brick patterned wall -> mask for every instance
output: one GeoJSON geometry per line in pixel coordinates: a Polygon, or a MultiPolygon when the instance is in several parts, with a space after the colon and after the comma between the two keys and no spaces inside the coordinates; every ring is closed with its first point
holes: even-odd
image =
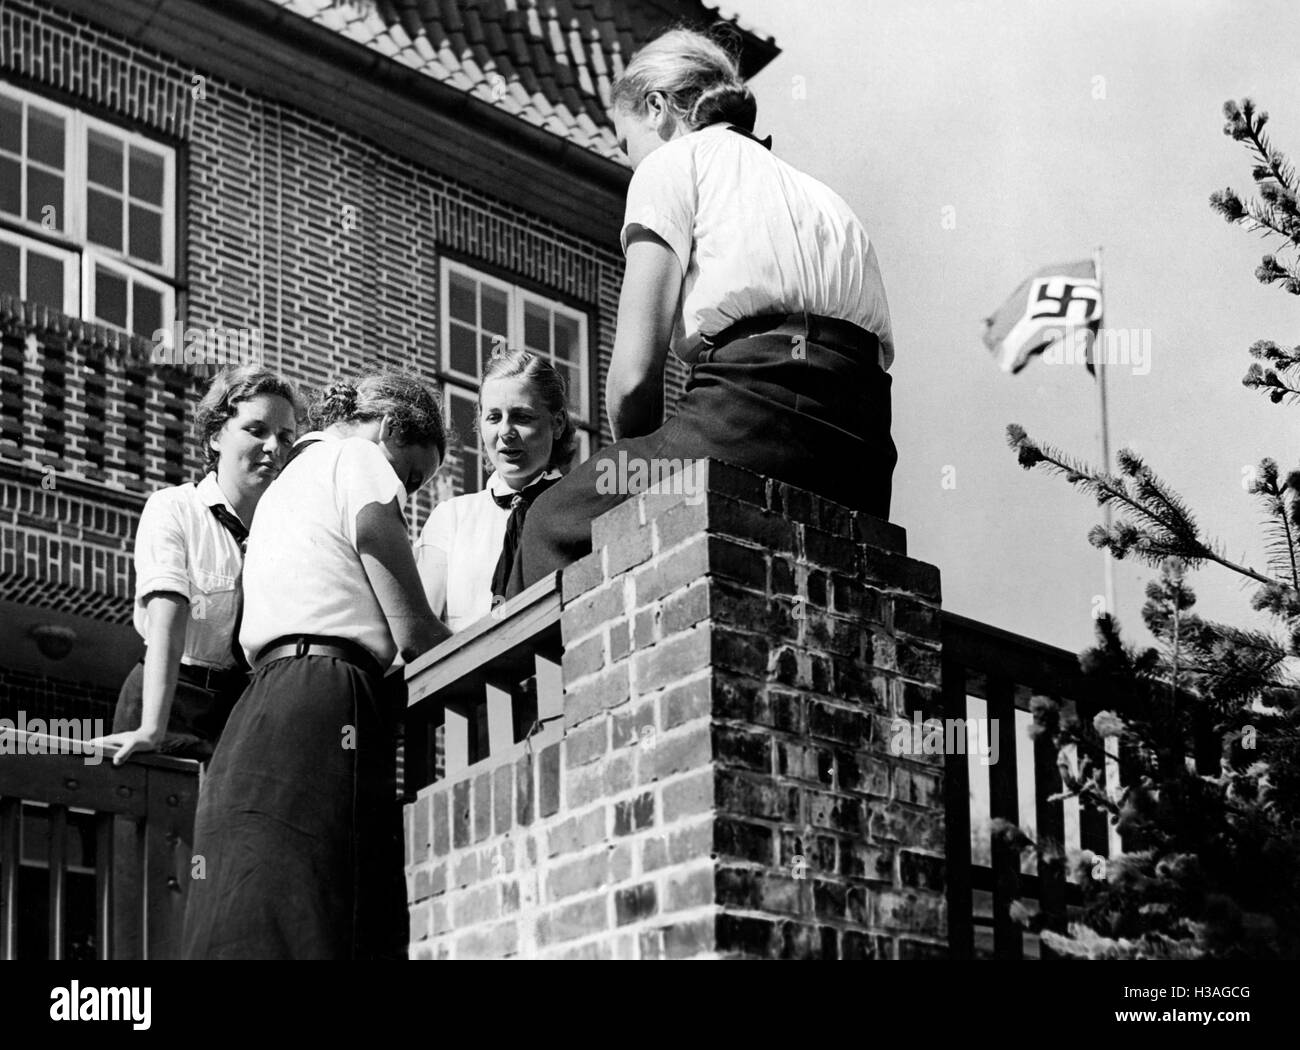
{"type": "Polygon", "coordinates": [[[762,957],[899,958],[946,954],[942,757],[890,755],[888,730],[895,715],[939,702],[939,581],[937,569],[904,556],[902,530],[759,476],[710,462],[698,496],[642,494],[596,521],[595,552],[563,572],[564,738],[539,752],[473,767],[464,780],[425,787],[406,811],[412,958],[522,957],[607,958],[762,957]]]}
{"type": "Polygon", "coordinates": [[[0,477],[0,597],[116,623],[130,622],[133,597],[132,543],[139,512],[127,502],[111,505],[84,495],[60,492],[56,475],[50,475],[56,487],[47,491],[39,483],[0,477]]]}

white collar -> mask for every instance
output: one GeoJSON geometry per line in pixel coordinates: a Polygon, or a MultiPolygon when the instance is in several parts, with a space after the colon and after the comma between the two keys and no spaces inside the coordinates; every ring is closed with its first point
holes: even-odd
{"type": "Polygon", "coordinates": [[[238,518],[238,515],[220,487],[216,472],[212,471],[196,484],[196,491],[199,497],[207,507],[219,505],[223,506],[238,518]]]}
{"type": "MultiPolygon", "coordinates": [[[[484,489],[493,496],[513,495],[516,490],[512,489],[500,476],[495,469],[489,477],[484,489]]],[[[563,476],[562,472],[556,468],[550,468],[531,480],[524,488],[525,490],[530,487],[545,479],[558,478],[563,476]]]]}

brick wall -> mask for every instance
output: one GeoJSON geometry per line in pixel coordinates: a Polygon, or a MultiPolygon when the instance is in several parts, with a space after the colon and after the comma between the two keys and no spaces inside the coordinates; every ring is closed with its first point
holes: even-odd
{"type": "Polygon", "coordinates": [[[606,958],[764,957],[901,958],[946,953],[941,756],[895,757],[887,748],[889,722],[917,705],[936,705],[939,680],[938,570],[904,556],[902,530],[753,474],[710,462],[699,496],[644,494],[603,516],[594,525],[595,552],[563,573],[564,738],[543,750],[472,768],[465,779],[426,787],[406,810],[412,958],[523,957],[606,958]]]}

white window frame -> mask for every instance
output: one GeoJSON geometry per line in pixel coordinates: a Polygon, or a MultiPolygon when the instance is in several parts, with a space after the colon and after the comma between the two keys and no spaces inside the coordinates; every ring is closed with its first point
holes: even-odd
{"type": "Polygon", "coordinates": [[[509,332],[505,333],[508,345],[523,347],[525,303],[532,302],[554,313],[559,313],[578,323],[580,349],[577,363],[579,372],[577,388],[569,391],[570,409],[582,423],[594,426],[589,395],[591,359],[587,314],[561,302],[500,279],[453,259],[443,258],[441,262],[440,284],[441,308],[440,327],[441,344],[440,367],[445,374],[477,388],[482,378],[478,375],[469,375],[451,367],[450,340],[452,321],[449,308],[450,277],[453,272],[479,283],[498,289],[507,295],[509,332]]]}
{"type": "MultiPolygon", "coordinates": [[[[560,314],[577,323],[579,343],[577,387],[569,390],[570,410],[574,417],[578,448],[573,461],[575,465],[590,457],[591,433],[597,426],[591,415],[589,374],[592,366],[587,314],[564,303],[483,272],[457,260],[443,257],[440,261],[440,330],[441,344],[439,364],[446,381],[444,402],[446,421],[450,428],[452,422],[451,405],[453,398],[462,398],[476,404],[481,376],[467,374],[452,367],[450,345],[452,322],[450,311],[450,280],[453,273],[503,292],[507,298],[507,346],[524,348],[524,321],[526,304],[533,303],[546,309],[552,316],[551,342],[554,346],[554,314],[560,314]]],[[[466,492],[479,491],[482,477],[474,479],[475,488],[465,488],[466,492]]],[[[486,466],[487,456],[480,450],[480,467],[486,466]]],[[[553,363],[556,359],[552,351],[545,356],[553,363]]],[[[476,362],[482,348],[475,343],[476,362]]]]}
{"type": "MultiPolygon", "coordinates": [[[[93,277],[95,264],[163,294],[163,328],[170,328],[176,318],[176,180],[177,160],[175,148],[51,100],[0,78],[0,94],[62,116],[65,122],[64,161],[64,212],[59,230],[50,230],[23,215],[0,213],[0,234],[10,241],[26,230],[38,235],[30,238],[43,252],[73,258],[78,279],[71,282],[78,295],[71,303],[65,282],[65,313],[95,323],[116,327],[95,319],[93,277]],[[88,135],[93,129],[124,144],[124,158],[129,158],[129,147],[136,146],[163,157],[162,263],[154,263],[131,256],[125,251],[88,243],[88,135]]],[[[123,244],[127,242],[129,223],[128,185],[123,186],[123,244]]],[[[128,296],[128,324],[125,330],[130,334],[133,304],[128,296]]],[[[129,179],[129,159],[125,159],[124,178],[129,179]]]]}
{"type": "MultiPolygon", "coordinates": [[[[78,217],[81,224],[77,237],[85,246],[85,250],[164,279],[174,278],[175,258],[175,151],[141,135],[89,116],[82,115],[77,142],[81,154],[78,160],[78,184],[81,206],[78,217]],[[88,138],[91,129],[121,141],[126,147],[137,146],[150,152],[163,155],[164,173],[162,228],[162,264],[151,263],[117,250],[88,242],[87,235],[89,181],[86,166],[88,162],[88,138]]],[[[123,200],[123,242],[126,243],[129,226],[129,198],[124,187],[121,195],[123,200]]]]}
{"type": "MultiPolygon", "coordinates": [[[[58,217],[62,225],[58,230],[52,231],[43,226],[40,221],[27,218],[25,208],[21,215],[15,216],[10,213],[1,213],[5,221],[29,230],[36,231],[47,237],[56,236],[70,241],[77,239],[74,225],[77,209],[73,202],[72,175],[77,160],[75,146],[77,137],[74,126],[76,111],[47,99],[40,95],[16,87],[0,78],[0,93],[27,105],[35,104],[38,108],[60,115],[64,120],[64,214],[58,217]]],[[[19,197],[25,198],[27,194],[25,153],[20,157],[23,173],[19,197]]],[[[22,126],[23,149],[26,150],[26,119],[22,126]]],[[[28,203],[23,199],[20,204],[28,203]]]]}
{"type": "Polygon", "coordinates": [[[20,272],[19,276],[20,298],[28,299],[28,291],[26,287],[27,269],[27,252],[34,249],[42,254],[55,257],[62,263],[64,272],[64,286],[61,312],[69,316],[77,316],[81,306],[81,271],[76,253],[50,244],[46,241],[0,227],[0,241],[18,246],[20,253],[20,272]]]}
{"type": "MultiPolygon", "coordinates": [[[[477,446],[478,473],[471,479],[462,475],[462,493],[476,492],[482,489],[484,478],[484,466],[487,462],[486,454],[478,437],[477,427],[471,435],[457,434],[460,439],[455,452],[460,453],[460,444],[471,442],[477,446]],[[473,485],[468,484],[472,479],[473,485]]],[[[444,410],[445,421],[449,431],[454,425],[453,402],[459,400],[466,402],[471,406],[471,416],[477,416],[475,409],[477,402],[476,394],[461,387],[449,383],[445,385],[444,410]]]]}
{"type": "MultiPolygon", "coordinates": [[[[119,327],[96,317],[94,269],[98,266],[124,278],[128,283],[127,306],[127,323],[123,331],[132,332],[134,302],[130,290],[132,284],[141,284],[152,290],[160,292],[163,298],[162,329],[155,329],[165,333],[164,338],[170,337],[175,313],[175,290],[170,285],[147,274],[128,264],[89,252],[84,252],[81,261],[81,286],[83,291],[81,306],[82,317],[89,322],[114,328],[119,327]]],[[[153,339],[154,332],[140,335],[146,339],[153,339]]]]}

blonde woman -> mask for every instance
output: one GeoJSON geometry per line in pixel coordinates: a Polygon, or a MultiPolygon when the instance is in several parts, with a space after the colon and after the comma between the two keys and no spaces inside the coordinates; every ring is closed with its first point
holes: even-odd
{"type": "Polygon", "coordinates": [[[417,544],[417,563],[430,605],[454,633],[483,617],[503,598],[531,503],[562,477],[576,450],[576,430],[568,412],[565,381],[548,361],[526,350],[509,349],[497,352],[488,362],[480,388],[477,417],[479,438],[494,469],[482,490],[438,503],[425,524],[417,544]]]}
{"type": "Polygon", "coordinates": [[[620,462],[717,458],[825,495],[842,504],[887,519],[896,453],[890,434],[890,368],[894,354],[889,312],[874,248],[859,219],[836,192],[782,160],[753,135],[757,106],[730,53],[699,33],[675,29],[636,53],[612,92],[614,127],[633,168],[621,237],[626,263],[605,401],[616,440],[539,498],[530,512],[509,593],[513,593],[591,550],[590,521],[633,493],[596,484],[620,462]],[[663,371],[669,349],[690,367],[690,378],[671,421],[662,420],[663,371]]]}

